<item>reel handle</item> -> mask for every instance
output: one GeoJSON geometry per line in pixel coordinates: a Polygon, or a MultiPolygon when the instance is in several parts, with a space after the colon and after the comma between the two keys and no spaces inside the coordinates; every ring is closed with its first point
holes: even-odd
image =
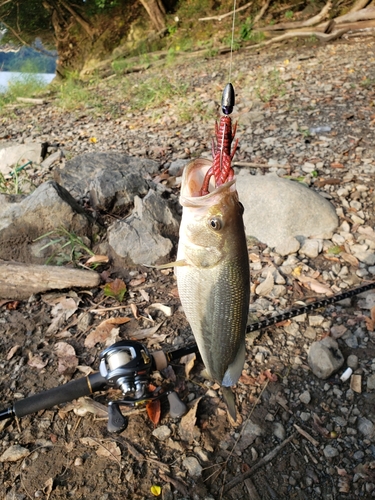
{"type": "Polygon", "coordinates": [[[15,402],[11,408],[0,411],[0,420],[15,417],[20,417],[53,407],[53,406],[71,401],[80,397],[89,395],[104,388],[107,384],[106,379],[102,377],[100,373],[97,372],[90,375],[67,383],[63,385],[34,395],[15,402]]]}

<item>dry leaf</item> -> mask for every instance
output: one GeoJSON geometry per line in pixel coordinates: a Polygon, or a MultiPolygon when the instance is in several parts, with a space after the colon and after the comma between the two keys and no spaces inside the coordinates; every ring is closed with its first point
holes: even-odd
{"type": "Polygon", "coordinates": [[[48,500],[51,494],[53,487],[53,478],[50,478],[45,481],[44,486],[42,492],[46,495],[46,499],[48,500]]]}
{"type": "Polygon", "coordinates": [[[6,309],[11,310],[16,310],[19,304],[19,301],[11,301],[6,304],[6,309]]]}
{"type": "Polygon", "coordinates": [[[300,282],[307,286],[312,290],[317,293],[329,295],[333,295],[333,292],[329,286],[322,283],[313,278],[302,275],[301,275],[296,278],[300,281],[300,282]]]}
{"type": "Polygon", "coordinates": [[[122,279],[116,278],[113,282],[107,283],[104,287],[104,295],[107,297],[112,297],[121,302],[123,299],[127,289],[126,290],[126,285],[122,279]]]}
{"type": "Polygon", "coordinates": [[[58,372],[65,375],[74,373],[78,365],[78,359],[75,352],[74,348],[66,342],[57,342],[54,347],[54,351],[58,358],[58,372]]]}
{"type": "Polygon", "coordinates": [[[133,303],[131,303],[130,306],[132,312],[136,320],[140,319],[141,316],[139,315],[137,306],[133,303]]]}
{"type": "Polygon", "coordinates": [[[191,353],[191,354],[186,355],[181,358],[180,361],[183,364],[185,364],[185,375],[188,380],[189,376],[189,375],[194,366],[196,358],[196,354],[195,353],[191,353]]]}
{"type": "Polygon", "coordinates": [[[68,319],[75,313],[78,308],[78,304],[80,300],[76,301],[73,297],[64,297],[52,308],[51,313],[54,318],[47,330],[46,333],[47,336],[56,333],[63,324],[68,319]]]}
{"type": "Polygon", "coordinates": [[[94,347],[98,343],[104,343],[110,334],[111,331],[115,325],[123,324],[129,322],[131,319],[127,317],[117,317],[113,318],[110,318],[106,320],[99,324],[98,327],[87,336],[84,343],[85,347],[94,347]]]}
{"type": "Polygon", "coordinates": [[[159,423],[161,414],[161,404],[159,399],[148,401],[147,400],[146,408],[149,419],[153,422],[154,426],[155,426],[159,423]]]}
{"type": "Polygon", "coordinates": [[[143,289],[142,289],[140,290],[139,291],[139,292],[144,300],[147,302],[149,302],[149,293],[147,292],[143,289]]]}
{"type": "Polygon", "coordinates": [[[13,357],[20,347],[20,345],[16,344],[16,345],[12,347],[8,353],[6,358],[8,362],[13,357]]]}
{"type": "Polygon", "coordinates": [[[121,451],[118,445],[113,441],[107,441],[101,445],[96,451],[96,454],[99,456],[107,457],[117,462],[120,457],[121,459],[121,451]]]}
{"type": "Polygon", "coordinates": [[[120,329],[118,328],[113,328],[109,333],[109,334],[106,340],[105,341],[105,346],[107,347],[121,340],[120,336],[119,335],[120,329]]]}
{"type": "Polygon", "coordinates": [[[358,267],[359,266],[359,262],[357,258],[350,254],[346,252],[342,252],[340,255],[343,260],[348,263],[352,266],[354,267],[358,267]]]}
{"type": "Polygon", "coordinates": [[[41,356],[37,354],[38,355],[33,355],[29,360],[27,364],[31,367],[34,368],[41,370],[42,369],[46,366],[48,362],[48,358],[44,361],[41,357],[41,356]]]}
{"type": "Polygon", "coordinates": [[[158,329],[162,326],[163,322],[162,322],[160,323],[159,323],[153,327],[146,329],[141,329],[131,334],[131,338],[134,340],[141,340],[145,339],[149,337],[158,331],[158,329]]]}
{"type": "Polygon", "coordinates": [[[88,264],[105,263],[109,262],[109,257],[105,255],[96,255],[92,256],[87,260],[85,264],[88,265],[88,264]]]}
{"type": "Polygon", "coordinates": [[[198,405],[201,399],[201,396],[191,403],[190,408],[187,414],[182,417],[179,426],[179,432],[181,439],[190,443],[195,439],[199,437],[201,431],[195,426],[196,420],[196,413],[198,405]]]}
{"type": "Polygon", "coordinates": [[[257,385],[257,382],[254,378],[247,374],[245,370],[243,370],[240,379],[239,377],[239,382],[246,385],[253,385],[253,386],[257,385]]]}
{"type": "Polygon", "coordinates": [[[143,276],[140,277],[132,279],[129,283],[130,286],[134,287],[139,285],[145,282],[146,280],[147,279],[143,276]]]}

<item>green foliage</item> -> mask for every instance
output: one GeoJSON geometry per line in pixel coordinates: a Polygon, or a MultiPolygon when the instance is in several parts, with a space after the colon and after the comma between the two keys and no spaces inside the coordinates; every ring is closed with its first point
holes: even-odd
{"type": "Polygon", "coordinates": [[[287,10],[285,13],[285,18],[289,20],[293,19],[294,14],[293,11],[287,10]]]}
{"type": "Polygon", "coordinates": [[[128,100],[131,104],[132,109],[146,109],[154,106],[158,106],[175,96],[184,96],[188,87],[188,84],[162,76],[152,76],[134,85],[129,79],[125,83],[124,94],[128,96],[128,100]]]}
{"type": "Polygon", "coordinates": [[[70,263],[77,265],[80,259],[87,258],[88,255],[93,256],[94,254],[84,243],[80,237],[62,227],[59,228],[44,234],[33,241],[50,240],[38,250],[41,251],[47,248],[52,248],[54,253],[46,260],[46,265],[53,263],[57,265],[62,265],[70,263]]]}
{"type": "Polygon", "coordinates": [[[101,108],[102,104],[100,97],[94,90],[90,89],[82,82],[78,79],[78,75],[74,73],[70,73],[65,81],[59,84],[57,104],[62,108],[68,110],[73,110],[85,107],[101,108]]]}
{"type": "Polygon", "coordinates": [[[12,103],[16,101],[17,97],[33,97],[43,90],[46,86],[45,82],[41,76],[33,73],[25,73],[14,77],[8,82],[8,86],[5,93],[0,93],[0,109],[6,104],[12,103]]]}
{"type": "Polygon", "coordinates": [[[10,174],[10,178],[6,178],[1,172],[0,175],[0,193],[9,194],[23,194],[32,191],[35,187],[28,174],[24,169],[25,165],[16,167],[10,174]]]}

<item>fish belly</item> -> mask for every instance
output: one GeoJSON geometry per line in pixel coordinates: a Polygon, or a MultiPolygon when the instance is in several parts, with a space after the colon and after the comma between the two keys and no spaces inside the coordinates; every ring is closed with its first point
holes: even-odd
{"type": "Polygon", "coordinates": [[[236,383],[242,371],[245,357],[245,335],[249,304],[249,288],[247,264],[237,260],[228,262],[224,262],[212,268],[200,268],[192,266],[185,266],[176,268],[178,287],[181,301],[187,318],[190,324],[202,358],[209,376],[226,387],[236,383]]]}

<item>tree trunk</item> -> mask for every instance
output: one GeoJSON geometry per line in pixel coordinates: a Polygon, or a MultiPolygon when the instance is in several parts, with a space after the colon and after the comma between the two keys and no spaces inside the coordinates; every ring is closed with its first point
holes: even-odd
{"type": "Polygon", "coordinates": [[[157,31],[161,31],[161,30],[165,29],[165,16],[166,12],[161,0],[140,0],[143,6],[146,10],[150,18],[153,25],[157,31]]]}

